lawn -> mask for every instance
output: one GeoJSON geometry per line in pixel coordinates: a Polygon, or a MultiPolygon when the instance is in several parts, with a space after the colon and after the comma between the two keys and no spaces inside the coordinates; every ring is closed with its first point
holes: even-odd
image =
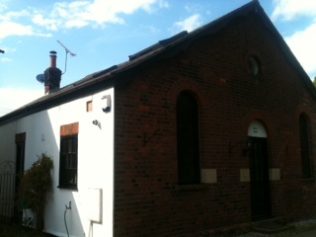
{"type": "Polygon", "coordinates": [[[0,224],[0,236],[3,237],[48,237],[51,236],[34,230],[32,229],[22,227],[18,225],[8,224],[0,224]]]}

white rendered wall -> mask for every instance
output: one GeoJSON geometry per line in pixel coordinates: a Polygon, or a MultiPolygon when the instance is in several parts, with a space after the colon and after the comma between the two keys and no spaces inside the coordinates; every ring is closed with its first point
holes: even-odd
{"type": "Polygon", "coordinates": [[[113,171],[114,143],[114,91],[112,88],[50,109],[46,111],[39,112],[28,116],[6,125],[0,127],[0,140],[6,140],[7,144],[0,144],[0,155],[14,160],[15,154],[15,133],[26,132],[25,159],[25,169],[27,169],[38,159],[38,155],[45,153],[53,158],[54,163],[53,176],[53,189],[48,197],[45,218],[45,231],[60,236],[67,236],[64,221],[64,217],[65,205],[71,203],[72,208],[67,214],[67,222],[70,236],[82,237],[85,236],[101,237],[106,236],[113,236],[113,171]],[[67,190],[58,188],[59,176],[59,160],[60,126],[77,122],[79,123],[78,146],[78,191],[67,190]],[[92,201],[89,194],[89,189],[101,189],[103,194],[101,203],[102,223],[92,223],[88,218],[90,208],[99,204],[92,201]],[[111,108],[110,112],[103,112],[102,109],[106,104],[106,100],[102,97],[111,95],[111,108]],[[92,112],[86,112],[86,101],[93,100],[93,108],[92,112]],[[94,120],[99,121],[100,127],[93,124],[94,120]]]}

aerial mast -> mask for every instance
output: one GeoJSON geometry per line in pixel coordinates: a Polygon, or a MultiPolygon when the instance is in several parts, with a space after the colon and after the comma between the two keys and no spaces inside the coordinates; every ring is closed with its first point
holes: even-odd
{"type": "Polygon", "coordinates": [[[64,74],[66,72],[67,68],[67,62],[68,54],[73,57],[77,55],[76,54],[69,50],[61,41],[57,40],[57,41],[64,49],[66,54],[65,58],[65,62],[64,71],[62,74],[64,74]]]}

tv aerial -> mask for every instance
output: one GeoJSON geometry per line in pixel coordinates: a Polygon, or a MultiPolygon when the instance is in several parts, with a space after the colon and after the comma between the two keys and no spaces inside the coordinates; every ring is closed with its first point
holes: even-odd
{"type": "Polygon", "coordinates": [[[67,68],[67,64],[68,54],[73,57],[77,55],[76,54],[69,50],[61,41],[57,40],[57,41],[60,45],[63,49],[64,48],[66,54],[65,57],[65,61],[64,72],[61,74],[64,74],[66,72],[67,68]]]}
{"type": "MultiPolygon", "coordinates": [[[[77,55],[76,54],[69,50],[61,41],[57,40],[57,41],[64,49],[66,54],[65,58],[65,62],[64,71],[62,74],[64,74],[66,72],[67,68],[67,64],[68,54],[73,57],[77,55]]],[[[44,83],[46,79],[44,74],[38,74],[36,77],[37,81],[41,82],[39,83],[44,83]]],[[[3,52],[5,51],[0,49],[0,53],[5,53],[3,52]]]]}

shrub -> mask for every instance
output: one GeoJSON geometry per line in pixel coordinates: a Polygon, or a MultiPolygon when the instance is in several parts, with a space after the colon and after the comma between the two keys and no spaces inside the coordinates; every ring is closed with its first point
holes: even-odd
{"type": "Polygon", "coordinates": [[[52,185],[52,180],[50,172],[53,167],[53,163],[51,158],[45,154],[42,154],[39,158],[39,160],[34,163],[30,169],[25,172],[22,178],[20,188],[20,201],[23,208],[27,208],[31,209],[36,216],[36,229],[42,230],[44,226],[44,213],[46,204],[47,192],[51,189],[52,185]]]}

